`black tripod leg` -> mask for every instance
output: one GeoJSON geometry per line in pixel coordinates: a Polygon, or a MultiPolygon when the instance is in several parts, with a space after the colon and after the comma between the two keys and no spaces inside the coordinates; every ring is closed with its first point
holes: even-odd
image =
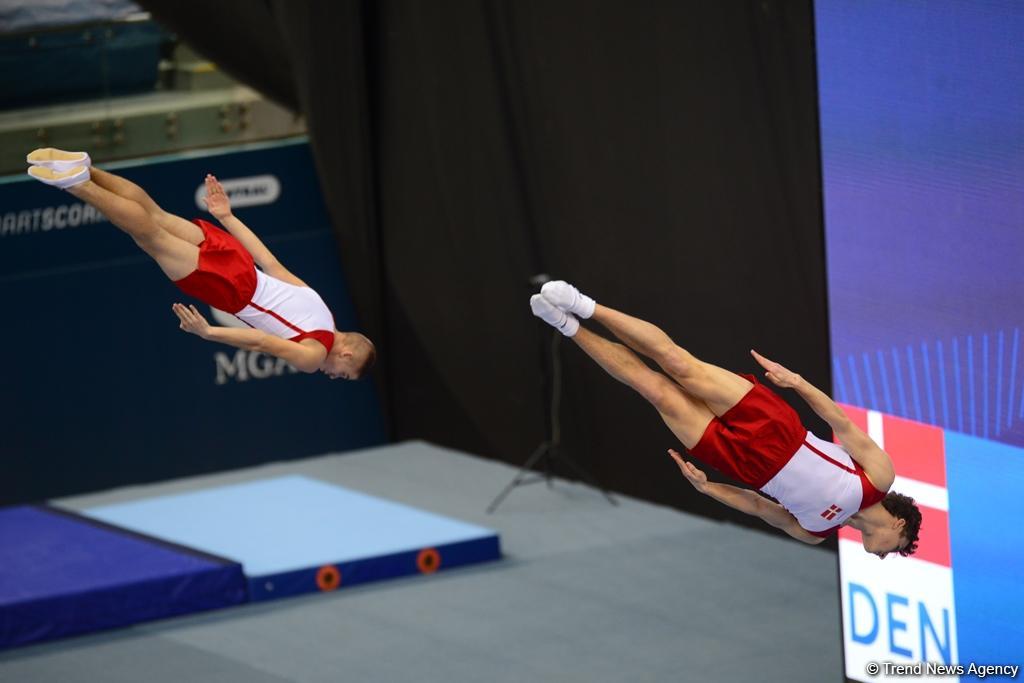
{"type": "Polygon", "coordinates": [[[509,494],[515,488],[523,483],[527,475],[532,471],[532,467],[548,452],[550,445],[546,442],[541,444],[524,464],[513,479],[498,495],[487,508],[486,512],[489,514],[494,512],[500,504],[509,494]]]}
{"type": "Polygon", "coordinates": [[[551,448],[552,456],[565,464],[579,476],[584,481],[600,491],[610,504],[618,506],[618,502],[597,480],[594,476],[571,458],[563,453],[560,448],[551,448]]]}

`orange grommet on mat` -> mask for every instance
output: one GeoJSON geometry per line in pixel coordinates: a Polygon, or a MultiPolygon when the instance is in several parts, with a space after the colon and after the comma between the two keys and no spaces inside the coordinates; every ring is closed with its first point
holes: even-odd
{"type": "Polygon", "coordinates": [[[319,589],[325,592],[333,591],[339,587],[341,583],[341,574],[337,567],[333,565],[325,565],[318,570],[316,577],[316,582],[319,589]]]}
{"type": "Polygon", "coordinates": [[[437,550],[432,548],[428,548],[420,551],[417,560],[417,565],[420,572],[424,574],[430,574],[435,572],[440,568],[441,562],[441,557],[437,550]]]}

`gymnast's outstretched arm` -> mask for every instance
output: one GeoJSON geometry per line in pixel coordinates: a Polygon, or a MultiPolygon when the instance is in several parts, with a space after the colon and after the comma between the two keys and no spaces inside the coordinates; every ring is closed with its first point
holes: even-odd
{"type": "Polygon", "coordinates": [[[785,508],[754,491],[719,483],[712,483],[707,480],[706,474],[689,462],[683,460],[679,453],[670,448],[669,453],[675,461],[686,478],[696,490],[742,512],[758,517],[775,527],[781,529],[794,538],[808,544],[820,544],[824,539],[807,532],[785,508]]]}
{"type": "Polygon", "coordinates": [[[303,287],[308,285],[283,266],[255,233],[232,213],[229,199],[220,183],[212,174],[208,174],[205,179],[206,193],[204,200],[210,213],[235,237],[252,256],[257,265],[266,273],[280,280],[303,287]]]}
{"type": "Polygon", "coordinates": [[[766,376],[777,386],[794,389],[822,419],[828,423],[836,436],[850,455],[865,471],[875,487],[882,491],[887,491],[894,481],[895,473],[891,459],[869,436],[859,429],[840,407],[825,393],[782,365],[766,358],[752,350],[752,356],[766,369],[766,376]]]}
{"type": "Polygon", "coordinates": [[[326,351],[322,345],[314,340],[306,340],[296,342],[278,337],[257,329],[242,329],[227,327],[210,326],[195,306],[185,306],[177,302],[171,308],[180,320],[180,329],[198,336],[206,340],[223,343],[234,347],[268,354],[283,359],[302,372],[312,373],[317,371],[326,356],[326,351]]]}

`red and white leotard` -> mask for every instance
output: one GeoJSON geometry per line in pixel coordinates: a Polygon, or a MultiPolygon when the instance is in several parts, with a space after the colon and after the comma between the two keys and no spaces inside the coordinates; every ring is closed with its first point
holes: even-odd
{"type": "Polygon", "coordinates": [[[236,317],[252,327],[277,336],[297,341],[309,338],[319,341],[330,351],[334,342],[334,322],[332,314],[316,291],[308,287],[303,287],[284,282],[256,269],[256,287],[245,307],[235,313],[236,317]]]}
{"type": "Polygon", "coordinates": [[[174,283],[184,292],[218,309],[233,314],[251,327],[294,341],[314,338],[330,352],[335,340],[335,328],[332,314],[320,296],[311,288],[289,284],[258,270],[249,252],[229,233],[201,219],[193,220],[203,231],[205,239],[199,246],[199,256],[196,270],[174,283]]]}
{"type": "Polygon", "coordinates": [[[859,464],[840,446],[817,438],[804,427],[795,411],[782,399],[751,375],[742,375],[755,385],[731,410],[713,419],[691,453],[731,477],[756,488],[774,498],[794,516],[803,528],[814,535],[826,536],[838,529],[843,522],[857,512],[882,500],[886,495],[874,487],[859,464]]]}
{"type": "Polygon", "coordinates": [[[779,501],[797,520],[804,529],[816,535],[826,536],[859,510],[878,502],[884,495],[873,486],[863,470],[842,446],[820,439],[808,431],[803,443],[777,473],[760,490],[779,501]]]}

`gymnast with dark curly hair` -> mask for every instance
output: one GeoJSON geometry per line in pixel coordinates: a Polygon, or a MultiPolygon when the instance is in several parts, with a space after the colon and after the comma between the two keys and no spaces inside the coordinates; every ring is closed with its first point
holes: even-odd
{"type": "Polygon", "coordinates": [[[893,552],[905,556],[915,552],[922,515],[911,497],[888,491],[896,478],[891,458],[824,393],[793,372],[751,350],[754,359],[764,368],[766,377],[778,387],[795,390],[832,429],[840,444],[820,439],[805,428],[795,410],[753,375],[740,375],[699,360],[654,325],[599,304],[565,281],[552,281],[531,298],[532,313],[570,338],[614,378],[632,387],[657,409],[665,423],[694,457],[756,490],[709,482],[705,474],[670,448],[669,452],[694,489],[736,509],[759,517],[804,543],[817,544],[844,525],[860,530],[865,550],[882,558],[893,552]],[[626,345],[614,343],[580,326],[580,319],[594,319],[626,345]],[[636,354],[655,360],[664,373],[653,371],[636,354]]]}

